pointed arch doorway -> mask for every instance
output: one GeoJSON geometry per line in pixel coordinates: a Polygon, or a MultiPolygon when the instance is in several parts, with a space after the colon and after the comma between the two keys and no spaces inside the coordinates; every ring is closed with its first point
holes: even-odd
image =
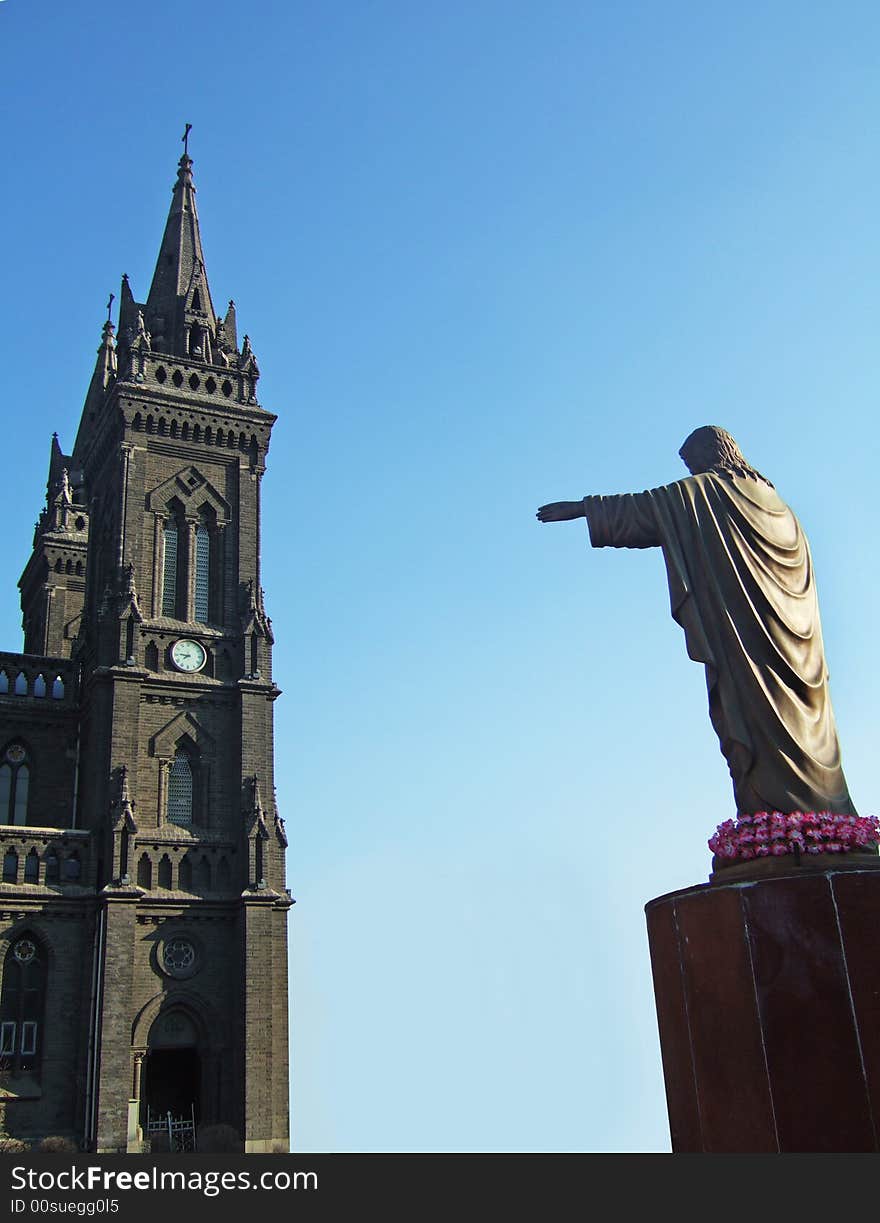
{"type": "Polygon", "coordinates": [[[142,1125],[147,1136],[168,1135],[170,1150],[194,1150],[196,1127],[199,1123],[202,1082],[202,1063],[196,1026],[189,1014],[179,1006],[160,1013],[151,1026],[144,1061],[142,1099],[142,1125]]]}

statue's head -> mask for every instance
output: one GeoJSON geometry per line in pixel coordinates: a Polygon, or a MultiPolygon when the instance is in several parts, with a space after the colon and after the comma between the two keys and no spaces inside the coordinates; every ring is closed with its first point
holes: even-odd
{"type": "Polygon", "coordinates": [[[693,476],[711,471],[728,478],[735,476],[747,477],[771,485],[769,481],[747,462],[733,437],[725,430],[716,426],[702,426],[691,433],[681,447],[679,454],[693,476]]]}

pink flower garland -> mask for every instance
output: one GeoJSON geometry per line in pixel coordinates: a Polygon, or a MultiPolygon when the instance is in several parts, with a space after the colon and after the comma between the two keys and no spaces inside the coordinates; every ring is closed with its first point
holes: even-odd
{"type": "Polygon", "coordinates": [[[740,816],[722,823],[707,843],[719,862],[743,861],[770,856],[829,853],[872,852],[880,841],[880,823],[877,818],[823,813],[799,813],[787,814],[762,812],[757,814],[740,816]]]}

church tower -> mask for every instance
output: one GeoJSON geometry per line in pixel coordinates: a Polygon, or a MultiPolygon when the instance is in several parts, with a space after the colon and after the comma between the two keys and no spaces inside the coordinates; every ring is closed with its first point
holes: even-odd
{"type": "Polygon", "coordinates": [[[220,1125],[236,1130],[248,1152],[288,1149],[288,1072],[285,835],[274,797],[272,635],[260,579],[260,490],[275,416],[257,402],[259,370],[247,335],[239,343],[234,304],[218,316],[206,275],[190,156],[182,155],[152,283],[141,303],[123,276],[117,333],[108,316],[71,454],[52,438],[46,500],[21,582],[24,654],[0,653],[0,839],[3,843],[0,1029],[0,1132],[29,1140],[60,1133],[95,1151],[185,1148],[195,1133],[220,1125]]]}

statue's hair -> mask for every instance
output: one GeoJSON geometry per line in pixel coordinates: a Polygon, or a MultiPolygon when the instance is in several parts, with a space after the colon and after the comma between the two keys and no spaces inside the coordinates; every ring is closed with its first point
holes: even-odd
{"type": "Polygon", "coordinates": [[[703,426],[691,432],[678,453],[693,474],[711,471],[727,478],[738,476],[760,481],[772,487],[772,483],[748,463],[733,437],[725,430],[716,426],[703,426]]]}

